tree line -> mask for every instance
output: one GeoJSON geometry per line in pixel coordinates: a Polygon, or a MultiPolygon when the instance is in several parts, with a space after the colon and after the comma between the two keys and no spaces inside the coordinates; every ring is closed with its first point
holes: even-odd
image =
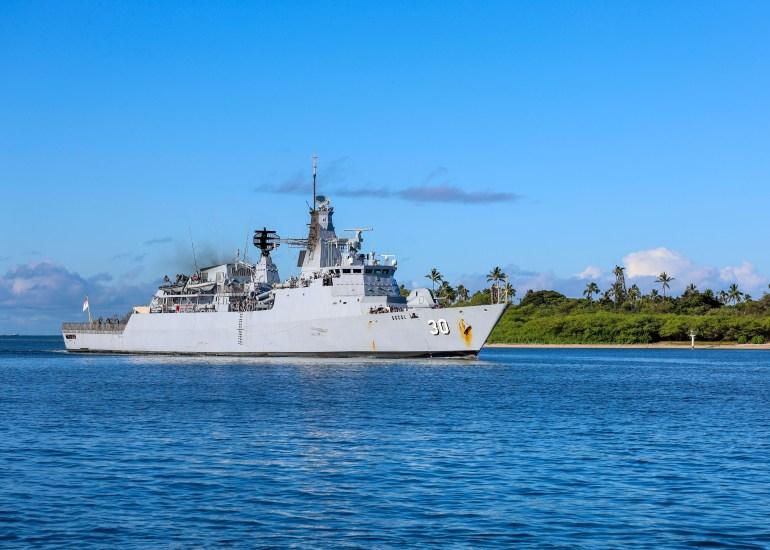
{"type": "MultiPolygon", "coordinates": [[[[488,273],[486,279],[490,287],[471,293],[467,287],[462,284],[452,285],[444,277],[438,269],[434,267],[425,277],[431,281],[431,289],[436,299],[443,305],[459,305],[464,304],[475,305],[506,302],[511,304],[516,295],[516,289],[508,282],[508,277],[500,267],[496,266],[488,273]]],[[[410,291],[402,284],[400,289],[401,295],[407,297],[410,291]]]]}
{"type": "Polygon", "coordinates": [[[736,306],[742,303],[750,303],[754,301],[751,295],[742,291],[736,283],[731,283],[727,289],[722,289],[716,292],[711,289],[699,290],[695,284],[689,283],[685,288],[681,296],[677,298],[670,296],[671,283],[676,279],[664,271],[659,274],[655,280],[660,289],[654,288],[647,294],[643,293],[638,285],[634,284],[627,288],[625,282],[625,268],[617,265],[613,271],[615,282],[603,292],[595,281],[587,283],[582,295],[590,305],[597,301],[600,305],[628,309],[638,309],[648,305],[686,303],[692,306],[699,306],[711,309],[729,305],[736,306]]]}
{"type": "Polygon", "coordinates": [[[770,292],[765,292],[757,299],[742,291],[736,282],[717,292],[710,289],[701,290],[694,284],[688,284],[681,295],[671,296],[670,289],[674,278],[663,271],[656,279],[657,286],[645,295],[636,284],[626,288],[624,269],[618,266],[614,271],[615,281],[602,291],[595,281],[587,282],[582,298],[569,298],[554,290],[528,291],[517,305],[508,309],[490,337],[490,342],[509,343],[643,344],[664,341],[689,342],[691,333],[696,333],[696,341],[762,344],[770,340],[770,292]]]}
{"type": "MultiPolygon", "coordinates": [[[[615,280],[603,291],[596,281],[587,282],[582,294],[582,304],[592,310],[598,309],[612,311],[703,314],[708,311],[728,306],[753,313],[770,312],[770,297],[767,293],[759,300],[754,300],[751,295],[741,290],[737,283],[730,284],[727,288],[716,291],[709,288],[701,290],[693,283],[688,284],[680,296],[672,296],[670,290],[675,278],[663,270],[654,280],[658,287],[645,294],[636,283],[626,287],[624,266],[615,266],[613,273],[615,280]]],[[[424,276],[431,281],[431,289],[437,300],[444,305],[478,305],[503,302],[512,303],[518,292],[510,283],[507,274],[497,265],[485,277],[490,286],[472,293],[464,284],[452,285],[436,267],[424,276]]],[[[520,304],[532,303],[526,299],[537,292],[529,289],[520,304]]],[[[403,296],[407,296],[410,292],[402,284],[400,289],[403,296]]]]}

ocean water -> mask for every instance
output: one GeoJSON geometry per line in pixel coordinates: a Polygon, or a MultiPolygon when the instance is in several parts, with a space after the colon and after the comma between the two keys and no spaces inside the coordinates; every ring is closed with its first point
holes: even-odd
{"type": "Polygon", "coordinates": [[[770,353],[762,351],[625,350],[489,350],[476,361],[249,360],[66,355],[58,338],[0,338],[0,547],[275,547],[380,548],[410,546],[439,547],[698,547],[761,548],[770,546],[770,353]]]}

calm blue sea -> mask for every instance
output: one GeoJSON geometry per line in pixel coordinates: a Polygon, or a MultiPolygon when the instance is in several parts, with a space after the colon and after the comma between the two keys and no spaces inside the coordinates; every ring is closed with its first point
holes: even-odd
{"type": "Polygon", "coordinates": [[[287,361],[66,355],[58,338],[0,338],[0,546],[5,547],[286,547],[501,547],[697,547],[758,548],[770,546],[770,352],[756,351],[624,350],[505,350],[484,352],[478,361],[287,361]]]}

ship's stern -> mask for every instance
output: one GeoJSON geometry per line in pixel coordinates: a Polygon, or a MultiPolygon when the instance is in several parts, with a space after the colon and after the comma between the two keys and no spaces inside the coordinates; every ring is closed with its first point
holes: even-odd
{"type": "Polygon", "coordinates": [[[127,323],[118,321],[110,322],[99,322],[95,321],[87,323],[62,323],[62,335],[66,351],[71,352],[108,352],[121,351],[121,342],[127,323]]]}

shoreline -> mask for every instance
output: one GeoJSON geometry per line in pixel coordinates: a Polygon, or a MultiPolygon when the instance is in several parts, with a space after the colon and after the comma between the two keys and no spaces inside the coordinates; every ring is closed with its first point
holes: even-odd
{"type": "MultiPolygon", "coordinates": [[[[649,344],[502,344],[498,343],[490,344],[485,344],[483,348],[496,349],[554,349],[558,348],[571,349],[691,349],[691,344],[684,342],[660,342],[649,344]]],[[[695,348],[697,350],[715,349],[728,350],[770,350],[770,344],[743,344],[727,343],[723,344],[719,343],[696,343],[695,348]]]]}

